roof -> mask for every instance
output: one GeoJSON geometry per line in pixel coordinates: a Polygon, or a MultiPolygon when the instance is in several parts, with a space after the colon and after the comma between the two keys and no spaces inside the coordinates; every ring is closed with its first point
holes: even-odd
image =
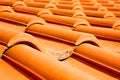
{"type": "Polygon", "coordinates": [[[119,80],[120,78],[120,38],[120,0],[0,0],[0,58],[1,56],[0,65],[0,79],[3,80],[119,80]]]}

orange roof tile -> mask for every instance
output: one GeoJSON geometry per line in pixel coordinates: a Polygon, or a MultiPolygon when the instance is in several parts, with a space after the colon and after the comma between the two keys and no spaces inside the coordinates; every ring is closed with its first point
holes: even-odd
{"type": "Polygon", "coordinates": [[[120,51],[119,49],[120,45],[119,40],[120,42],[120,30],[119,32],[120,26],[120,5],[119,7],[120,1],[118,0],[11,0],[13,1],[7,0],[0,0],[0,55],[1,59],[0,64],[0,79],[3,80],[17,80],[15,79],[22,80],[120,80],[120,66],[119,62],[120,58],[120,51]]]}

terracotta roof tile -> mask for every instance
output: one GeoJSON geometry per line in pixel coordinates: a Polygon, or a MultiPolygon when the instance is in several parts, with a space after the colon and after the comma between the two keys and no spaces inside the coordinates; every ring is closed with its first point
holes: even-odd
{"type": "Polygon", "coordinates": [[[22,45],[17,45],[11,48],[5,53],[7,57],[9,57],[11,60],[11,57],[14,62],[15,60],[15,63],[21,66],[31,72],[35,75],[39,77],[40,79],[42,75],[45,79],[51,79],[62,80],[60,79],[64,80],[65,78],[65,80],[68,79],[66,80],[81,79],[90,79],[95,80],[97,79],[89,75],[88,74],[78,70],[69,66],[65,64],[63,64],[59,62],[58,61],[53,59],[48,56],[43,54],[36,50],[35,50],[28,46],[24,45],[20,44],[22,45]],[[23,51],[21,55],[20,49],[24,51],[24,53],[23,51]],[[70,75],[69,77],[65,76],[67,75],[65,74],[70,75]],[[53,69],[57,68],[57,71],[53,69]],[[56,77],[56,75],[59,71],[59,73],[56,77]],[[47,65],[50,64],[48,68],[48,66],[45,65],[47,65]],[[17,56],[16,54],[15,52],[17,52],[17,56]],[[73,74],[76,73],[78,74],[73,74]],[[33,64],[34,62],[34,66],[33,64]],[[34,53],[31,53],[32,52],[34,53]],[[29,54],[30,53],[32,54],[29,54]],[[26,60],[27,59],[29,60],[26,60]],[[79,75],[80,74],[82,75],[79,75]]]}
{"type": "Polygon", "coordinates": [[[22,80],[120,80],[120,66],[119,62],[120,58],[120,51],[119,49],[120,45],[119,40],[120,42],[120,15],[119,10],[120,12],[120,5],[119,7],[120,1],[118,0],[11,0],[13,1],[7,0],[0,0],[0,58],[1,56],[0,64],[0,79],[5,80],[17,80],[15,79],[22,80]]]}
{"type": "Polygon", "coordinates": [[[81,59],[78,58],[80,57],[72,56],[72,58],[69,58],[63,62],[67,63],[69,65],[81,70],[81,69],[89,74],[90,74],[94,76],[98,79],[104,79],[102,80],[106,79],[110,79],[115,80],[117,79],[115,75],[113,78],[113,73],[111,77],[107,72],[106,74],[106,70],[100,69],[96,66],[91,66],[91,64],[87,64],[86,62],[81,60],[81,59]]]}
{"type": "Polygon", "coordinates": [[[7,62],[9,61],[4,60],[0,60],[0,68],[1,72],[0,75],[0,79],[9,80],[10,79],[14,79],[12,80],[17,79],[19,79],[17,80],[22,79],[27,80],[34,79],[34,78],[25,73],[21,70],[13,65],[9,63],[7,62]],[[8,74],[7,78],[6,75],[6,74],[8,74]],[[12,73],[12,74],[11,75],[11,73],[12,73]]]}
{"type": "Polygon", "coordinates": [[[117,70],[119,74],[119,62],[117,61],[120,61],[116,59],[120,59],[119,56],[120,58],[120,54],[116,53],[117,54],[113,54],[113,53],[103,49],[98,48],[88,44],[83,44],[81,45],[77,48],[76,48],[75,52],[80,53],[82,54],[78,54],[86,58],[90,58],[89,59],[94,61],[92,62],[95,62],[104,66],[107,66],[107,68],[116,69],[116,72],[117,70]],[[91,53],[85,52],[84,51],[89,48],[91,51],[91,53]],[[107,58],[106,56],[107,54],[107,58]],[[95,53],[97,54],[94,54],[95,53]],[[99,56],[100,55],[102,56],[99,56]]]}

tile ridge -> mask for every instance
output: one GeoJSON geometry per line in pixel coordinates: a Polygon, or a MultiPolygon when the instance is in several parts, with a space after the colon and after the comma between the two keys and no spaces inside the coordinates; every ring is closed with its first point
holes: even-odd
{"type": "Polygon", "coordinates": [[[44,52],[44,51],[40,45],[39,44],[39,43],[32,35],[25,33],[14,30],[9,30],[11,29],[8,30],[2,27],[3,28],[0,27],[1,32],[0,35],[1,36],[0,41],[4,42],[4,43],[6,47],[10,47],[20,43],[27,44],[32,46],[36,49],[44,52]],[[4,35],[3,36],[3,34],[4,34],[4,35]]]}

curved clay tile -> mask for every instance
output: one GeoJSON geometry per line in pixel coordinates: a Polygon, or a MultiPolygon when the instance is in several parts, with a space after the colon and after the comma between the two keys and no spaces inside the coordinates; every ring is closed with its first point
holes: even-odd
{"type": "MultiPolygon", "coordinates": [[[[79,20],[79,19],[69,17],[63,16],[53,15],[41,14],[43,15],[39,16],[47,21],[58,23],[67,25],[72,26],[73,26],[75,22],[79,20]]],[[[85,17],[82,17],[85,19],[91,24],[103,26],[108,27],[112,27],[117,20],[101,19],[101,18],[85,17]]]]}
{"type": "Polygon", "coordinates": [[[74,13],[72,17],[75,18],[77,18],[86,17],[86,16],[83,11],[84,10],[81,5],[79,1],[80,0],[73,0],[73,7],[74,13]]]}
{"type": "Polygon", "coordinates": [[[23,3],[17,3],[15,2],[12,7],[15,11],[24,12],[25,12],[33,14],[37,14],[40,10],[40,8],[37,8],[24,6],[25,3],[21,2],[23,3]]]}
{"type": "Polygon", "coordinates": [[[0,4],[3,5],[9,5],[9,6],[13,4],[16,0],[11,0],[13,1],[7,0],[0,0],[0,4]]]}
{"type": "Polygon", "coordinates": [[[100,7],[100,9],[99,7],[97,11],[107,11],[109,10],[105,7],[100,7]]]}
{"type": "Polygon", "coordinates": [[[103,16],[104,16],[106,12],[102,11],[96,11],[88,10],[84,10],[84,12],[87,16],[98,17],[103,18],[103,16]]]}
{"type": "MultiPolygon", "coordinates": [[[[32,25],[35,24],[39,24],[39,26],[42,26],[46,24],[46,23],[43,19],[39,18],[35,19],[34,21],[34,19],[29,22],[26,27],[27,28],[32,25]]],[[[66,50],[66,51],[59,52],[59,56],[58,54],[57,56],[59,60],[64,59],[70,56],[71,56],[71,51],[66,50]]],[[[16,42],[11,42],[14,44],[16,42]]],[[[26,32],[27,32],[27,31],[26,30],[26,32]]],[[[17,37],[16,36],[16,38],[17,38],[17,37]]],[[[19,37],[18,38],[19,40],[19,37]]],[[[22,38],[23,38],[23,37],[22,36],[22,38]]],[[[31,39],[32,39],[32,38],[31,37],[31,39]]],[[[30,40],[29,39],[29,41],[30,41],[30,40]]],[[[57,53],[58,53],[58,52],[57,51],[57,53]]]]}
{"type": "Polygon", "coordinates": [[[57,9],[56,5],[52,3],[50,3],[46,5],[45,8],[53,8],[57,9]]]}
{"type": "MultiPolygon", "coordinates": [[[[55,23],[62,23],[62,24],[66,24],[67,25],[73,26],[73,25],[78,19],[75,19],[75,18],[65,17],[65,16],[49,15],[45,13],[48,13],[48,11],[45,10],[45,12],[44,11],[43,12],[41,11],[38,13],[43,15],[40,15],[41,18],[45,19],[47,21],[55,22],[55,23]],[[43,13],[44,13],[44,14],[43,13]]],[[[116,22],[116,20],[108,20],[108,19],[92,18],[92,17],[85,17],[85,19],[87,19],[90,23],[95,25],[107,26],[110,27],[113,26],[113,24],[116,22]]],[[[39,16],[39,15],[38,15],[39,16]]]]}
{"type": "Polygon", "coordinates": [[[38,17],[40,17],[47,21],[57,23],[63,24],[71,26],[73,26],[73,25],[77,20],[74,18],[63,16],[51,15],[47,14],[43,14],[38,17]]]}
{"type": "Polygon", "coordinates": [[[57,8],[64,9],[72,9],[74,7],[72,5],[60,4],[56,4],[57,8]]]}
{"type": "MultiPolygon", "coordinates": [[[[38,12],[38,16],[46,20],[47,21],[58,23],[67,25],[72,26],[76,25],[76,22],[78,26],[79,25],[81,24],[81,20],[69,17],[62,16],[52,15],[46,14],[46,13],[39,15],[39,14],[38,12]]],[[[89,25],[88,21],[87,24],[85,20],[85,24],[82,20],[82,23],[86,25],[86,24],[89,25]]],[[[39,12],[42,13],[42,11],[39,12]]]]}
{"type": "MultiPolygon", "coordinates": [[[[23,12],[27,13],[36,14],[42,10],[43,9],[30,7],[21,6],[19,5],[20,6],[16,5],[12,7],[14,8],[13,9],[16,11],[23,12]]],[[[67,15],[70,14],[70,16],[74,14],[73,13],[71,10],[59,9],[50,8],[49,10],[53,13],[56,14],[63,14],[61,15],[67,14],[67,15]],[[63,13],[64,11],[64,14],[63,13]]]]}
{"type": "MultiPolygon", "coordinates": [[[[44,8],[46,4],[47,5],[49,3],[38,2],[40,3],[36,2],[24,2],[28,5],[26,6],[36,7],[40,7],[44,8]]],[[[15,0],[12,0],[12,2],[8,0],[3,0],[5,1],[1,0],[0,1],[1,3],[0,4],[7,5],[13,5],[15,2],[15,0]]],[[[58,9],[59,8],[62,8],[65,9],[63,8],[68,9],[72,9],[74,7],[70,5],[57,4],[58,9]]],[[[94,10],[98,10],[99,7],[89,6],[84,6],[83,4],[83,8],[89,10],[89,9],[94,10]]],[[[111,7],[107,7],[108,10],[116,11],[120,10],[119,8],[111,7]]]]}
{"type": "Polygon", "coordinates": [[[118,21],[113,25],[113,29],[118,30],[120,30],[120,21],[118,21]]]}
{"type": "Polygon", "coordinates": [[[0,26],[0,31],[1,29],[0,35],[0,39],[1,43],[5,45],[6,47],[7,45],[7,44],[12,37],[19,33],[20,33],[20,32],[13,30],[8,29],[3,27],[4,26],[0,26]],[[3,36],[3,34],[4,34],[4,35],[3,36]]]}
{"type": "MultiPolygon", "coordinates": [[[[52,7],[56,8],[58,7],[52,4],[49,5],[49,3],[45,3],[41,2],[37,3],[39,2],[25,2],[27,6],[36,7],[41,7],[42,8],[46,6],[46,8],[48,4],[51,8],[52,7]]],[[[53,3],[53,2],[52,1],[52,3],[53,3]]],[[[62,5],[61,4],[61,6],[62,6],[62,5]]]]}
{"type": "Polygon", "coordinates": [[[45,20],[41,18],[38,18],[34,19],[28,22],[28,23],[26,27],[28,27],[34,24],[38,24],[43,25],[47,24],[45,20]]]}
{"type": "MultiPolygon", "coordinates": [[[[16,11],[17,11],[29,13],[36,14],[40,11],[42,11],[38,8],[29,7],[21,6],[17,6],[17,5],[12,8],[16,11]]],[[[53,12],[51,13],[64,15],[71,16],[75,13],[73,12],[75,11],[71,10],[57,9],[50,8],[52,9],[48,9],[52,11],[53,12]],[[63,14],[63,12],[64,12],[64,13],[63,14]]],[[[108,12],[98,11],[84,10],[85,14],[89,16],[102,17],[108,12]]],[[[120,14],[117,12],[112,12],[114,13],[116,17],[120,17],[120,14]]]]}
{"type": "Polygon", "coordinates": [[[102,26],[107,27],[113,27],[113,25],[119,20],[111,19],[106,19],[98,18],[88,17],[84,17],[84,19],[86,19],[90,24],[102,26]]]}
{"type": "Polygon", "coordinates": [[[14,11],[11,7],[7,6],[0,6],[0,12],[7,12],[14,13],[14,11]]]}
{"type": "Polygon", "coordinates": [[[102,70],[98,69],[95,68],[97,67],[95,64],[93,68],[91,65],[92,64],[86,64],[88,63],[84,61],[86,60],[79,59],[81,58],[79,57],[78,56],[74,54],[75,55],[73,55],[67,59],[63,61],[65,62],[63,63],[67,63],[67,64],[76,68],[80,70],[84,71],[89,74],[96,77],[98,80],[118,80],[120,77],[118,76],[117,78],[113,76],[114,73],[110,73],[112,74],[112,76],[104,72],[101,72],[105,69],[102,68],[102,70]]]}
{"type": "Polygon", "coordinates": [[[59,1],[57,0],[52,0],[48,3],[56,4],[54,5],[59,4],[59,1]]]}
{"type": "Polygon", "coordinates": [[[83,10],[82,6],[78,5],[79,6],[74,6],[72,10],[76,11],[79,10],[83,10]]]}
{"type": "Polygon", "coordinates": [[[103,47],[112,51],[116,53],[120,53],[120,48],[119,50],[120,44],[120,43],[115,41],[105,40],[99,39],[99,40],[103,46],[103,47]]]}
{"type": "Polygon", "coordinates": [[[82,5],[82,7],[86,10],[94,10],[94,11],[98,10],[99,7],[90,6],[82,5]]]}
{"type": "Polygon", "coordinates": [[[0,71],[1,71],[0,75],[0,79],[3,80],[11,80],[9,79],[14,80],[32,80],[35,78],[33,78],[28,74],[27,74],[19,69],[17,68],[19,67],[15,67],[15,66],[11,64],[7,61],[3,59],[1,59],[0,62],[0,71]],[[8,74],[7,78],[6,75],[6,74],[8,74]]]}
{"type": "Polygon", "coordinates": [[[24,24],[24,25],[28,22],[29,22],[30,19],[31,21],[31,17],[27,18],[29,17],[26,18],[26,16],[21,15],[14,13],[5,12],[1,12],[0,14],[0,18],[6,20],[11,21],[17,23],[24,24]],[[19,16],[18,17],[18,15],[19,15],[19,16]],[[21,17],[22,17],[22,18],[21,19],[21,17]]]}
{"type": "Polygon", "coordinates": [[[59,3],[60,4],[70,4],[71,5],[72,4],[72,0],[71,1],[67,1],[63,0],[65,1],[60,0],[59,3]]]}
{"type": "Polygon", "coordinates": [[[93,6],[96,7],[101,7],[102,5],[100,3],[96,2],[96,4],[95,2],[93,6]]]}
{"type": "Polygon", "coordinates": [[[3,45],[2,46],[0,42],[0,58],[1,58],[4,52],[7,48],[7,47],[3,45]]]}
{"type": "Polygon", "coordinates": [[[84,11],[87,16],[99,17],[103,18],[101,17],[104,17],[104,15],[108,15],[108,14],[114,17],[114,16],[119,17],[120,15],[118,12],[112,12],[112,13],[101,11],[94,11],[88,10],[84,10],[84,11]]]}
{"type": "Polygon", "coordinates": [[[106,28],[93,27],[79,26],[80,25],[76,26],[74,30],[77,31],[89,33],[93,34],[98,37],[100,38],[107,39],[111,40],[120,41],[120,31],[106,28]]]}
{"type": "MultiPolygon", "coordinates": [[[[42,18],[46,20],[47,21],[58,23],[59,23],[71,26],[75,23],[78,19],[73,18],[64,16],[50,15],[44,14],[40,16],[42,18]]],[[[112,27],[116,21],[117,20],[111,20],[98,18],[88,17],[82,17],[87,20],[88,20],[90,24],[99,25],[108,27],[112,27]]]]}
{"type": "Polygon", "coordinates": [[[76,48],[75,52],[79,53],[79,56],[83,57],[89,60],[99,64],[105,67],[106,68],[110,69],[116,72],[120,73],[120,65],[118,61],[120,60],[120,54],[109,51],[108,50],[93,46],[94,45],[87,44],[83,44],[79,46],[77,47],[79,48],[76,48]],[[89,53],[85,51],[87,50],[85,49],[89,49],[90,50],[89,53]]]}
{"type": "MultiPolygon", "coordinates": [[[[93,10],[97,11],[99,7],[89,6],[83,6],[85,5],[81,6],[86,10],[93,10]]],[[[105,7],[110,11],[120,11],[120,8],[110,7],[105,7]]]]}
{"type": "Polygon", "coordinates": [[[25,33],[20,32],[15,30],[7,29],[1,26],[0,29],[0,38],[1,44],[5,44],[3,45],[10,47],[16,44],[21,43],[30,45],[37,49],[41,51],[43,51],[43,50],[40,46],[36,39],[30,35],[25,33]]]}
{"type": "Polygon", "coordinates": [[[78,6],[81,6],[81,3],[77,0],[74,1],[74,0],[73,1],[73,5],[72,3],[73,7],[80,5],[78,6]]]}
{"type": "Polygon", "coordinates": [[[91,0],[93,1],[87,2],[81,2],[82,5],[88,5],[86,6],[90,5],[92,5],[97,2],[95,1],[91,0]]]}
{"type": "Polygon", "coordinates": [[[72,11],[74,10],[70,10],[60,9],[49,9],[53,14],[57,14],[61,15],[72,16],[74,12],[72,11]]]}
{"type": "MultiPolygon", "coordinates": [[[[28,13],[37,14],[40,10],[41,9],[29,7],[25,7],[19,6],[20,7],[17,6],[13,8],[15,11],[27,12],[28,13]]],[[[52,13],[62,15],[72,16],[75,12],[72,10],[56,9],[48,9],[51,10],[52,13]],[[63,12],[64,12],[64,13],[63,14],[63,12]]],[[[98,11],[84,10],[84,13],[88,16],[98,17],[102,17],[106,14],[108,14],[108,12],[98,11]]],[[[111,12],[114,13],[116,17],[120,17],[120,16],[119,12],[111,12]]],[[[114,16],[113,15],[113,17],[114,17],[114,16]]]]}
{"type": "MultiPolygon", "coordinates": [[[[41,12],[41,9],[35,8],[30,7],[22,6],[22,3],[20,7],[20,5],[17,5],[13,6],[13,9],[16,11],[24,12],[28,13],[37,14],[39,12],[41,12]]],[[[73,15],[74,11],[67,10],[61,9],[48,9],[52,11],[52,13],[57,14],[65,15],[69,16],[73,15]],[[63,14],[63,12],[64,12],[64,13],[63,14]]],[[[108,12],[98,11],[100,12],[96,11],[84,10],[85,14],[87,14],[89,16],[102,17],[106,14],[108,14],[108,12]]],[[[113,12],[118,18],[120,15],[119,13],[115,12],[113,12]]],[[[76,14],[77,14],[77,13],[76,12],[76,14]]],[[[81,14],[81,13],[80,12],[80,14],[81,14]]],[[[110,15],[111,15],[111,14],[110,13],[110,15]]],[[[113,17],[114,17],[114,16],[113,15],[113,17]]]]}
{"type": "Polygon", "coordinates": [[[1,9],[0,16],[1,19],[9,20],[15,22],[21,23],[24,24],[30,21],[31,19],[31,17],[26,16],[18,14],[14,12],[13,12],[10,10],[11,8],[10,9],[6,7],[5,8],[1,8],[0,11],[1,9]],[[22,18],[21,19],[21,17],[22,17],[22,18]]]}
{"type": "MultiPolygon", "coordinates": [[[[66,24],[71,26],[75,23],[73,22],[76,21],[75,19],[62,16],[50,15],[51,16],[47,15],[43,14],[45,15],[41,15],[41,17],[48,21],[56,22],[59,23],[66,24]],[[67,21],[67,19],[68,19],[68,20],[67,21]]],[[[102,19],[98,18],[86,17],[84,18],[87,19],[91,24],[104,26],[111,27],[113,26],[114,22],[117,22],[114,20],[102,19]]],[[[42,11],[39,12],[42,13],[42,11]]]]}
{"type": "Polygon", "coordinates": [[[115,14],[111,12],[98,11],[85,10],[84,9],[84,13],[88,16],[97,17],[103,18],[104,17],[111,17],[115,18],[115,14]]]}
{"type": "Polygon", "coordinates": [[[120,8],[112,7],[108,7],[106,8],[110,11],[120,11],[120,8]]]}
{"type": "Polygon", "coordinates": [[[4,57],[9,58],[7,59],[13,62],[19,66],[24,70],[22,71],[26,70],[30,72],[28,73],[31,73],[39,78],[41,78],[49,80],[77,80],[81,79],[82,80],[86,80],[90,79],[93,80],[97,80],[96,78],[92,76],[87,74],[88,73],[84,73],[84,72],[74,68],[66,64],[60,62],[44,54],[43,54],[40,52],[28,46],[23,44],[19,44],[19,45],[14,46],[8,50],[6,52],[4,57]],[[50,64],[49,67],[46,65],[50,64]],[[21,52],[22,50],[22,54],[21,52]],[[17,51],[17,55],[16,53],[17,51]]]}
{"type": "MultiPolygon", "coordinates": [[[[91,27],[91,26],[87,20],[83,19],[80,19],[74,23],[73,27],[80,26],[82,26],[91,27]]],[[[79,18],[79,16],[76,16],[76,18],[79,18]]],[[[80,17],[81,17],[81,16],[80,15],[80,17]]]]}
{"type": "MultiPolygon", "coordinates": [[[[35,17],[29,16],[27,16],[13,12],[9,12],[7,11],[8,9],[7,8],[0,13],[0,18],[6,20],[10,21],[15,22],[26,25],[26,24],[32,20],[36,19],[40,19],[35,17]]],[[[42,12],[47,13],[45,11],[42,12]]],[[[42,14],[42,13],[41,12],[41,14],[42,14]]]]}
{"type": "MultiPolygon", "coordinates": [[[[109,16],[109,15],[114,17],[117,16],[118,18],[119,14],[120,13],[112,12],[112,14],[108,12],[101,11],[97,11],[87,10],[82,11],[88,16],[97,17],[103,18],[105,14],[106,15],[109,16]],[[113,15],[113,13],[114,13],[114,14],[113,15]]],[[[56,9],[49,9],[53,12],[52,13],[56,14],[63,15],[71,16],[77,12],[72,10],[56,9]],[[63,14],[63,12],[64,12],[64,13],[63,14]]],[[[36,8],[35,10],[37,10],[36,8]]]]}
{"type": "Polygon", "coordinates": [[[47,5],[49,3],[38,2],[40,3],[36,2],[25,2],[27,6],[35,7],[44,8],[46,4],[47,5]]]}
{"type": "Polygon", "coordinates": [[[1,22],[0,20],[0,25],[6,27],[6,28],[16,30],[21,32],[25,32],[26,27],[24,26],[26,25],[17,24],[13,22],[1,19],[0,18],[1,22]]]}
{"type": "Polygon", "coordinates": [[[111,3],[101,3],[102,6],[109,7],[113,7],[115,5],[111,3]]]}
{"type": "Polygon", "coordinates": [[[116,15],[115,17],[114,13],[108,11],[107,13],[106,11],[106,15],[105,13],[104,18],[108,19],[107,18],[109,19],[110,18],[116,18],[116,15]]]}
{"type": "Polygon", "coordinates": [[[12,6],[12,7],[17,6],[23,6],[27,7],[27,6],[24,2],[20,1],[16,1],[12,6]]]}
{"type": "Polygon", "coordinates": [[[30,26],[28,26],[28,27],[26,31],[26,32],[39,35],[45,36],[55,39],[64,41],[70,43],[77,45],[78,45],[85,42],[91,42],[97,45],[99,45],[99,43],[93,35],[83,33],[79,33],[74,31],[64,29],[52,27],[53,26],[45,25],[34,24],[30,26]],[[70,38],[73,36],[74,36],[74,38],[70,38]]]}
{"type": "Polygon", "coordinates": [[[65,25],[55,24],[47,22],[47,24],[49,24],[51,26],[57,27],[65,29],[72,30],[73,28],[74,27],[70,27],[65,25]]]}
{"type": "Polygon", "coordinates": [[[44,14],[51,15],[53,15],[51,11],[48,9],[41,9],[37,14],[37,16],[40,16],[44,14]]]}

